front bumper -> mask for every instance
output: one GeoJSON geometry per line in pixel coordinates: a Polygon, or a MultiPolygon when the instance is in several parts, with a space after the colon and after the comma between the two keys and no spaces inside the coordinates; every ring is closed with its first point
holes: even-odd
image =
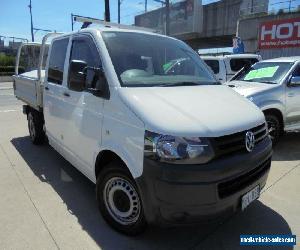
{"type": "Polygon", "coordinates": [[[262,189],[266,182],[271,163],[272,149],[271,141],[268,137],[261,141],[251,153],[241,153],[214,160],[206,164],[200,165],[177,165],[158,162],[145,158],[143,174],[136,179],[143,202],[145,215],[149,224],[188,224],[213,220],[231,214],[240,209],[241,196],[259,184],[262,189]]]}

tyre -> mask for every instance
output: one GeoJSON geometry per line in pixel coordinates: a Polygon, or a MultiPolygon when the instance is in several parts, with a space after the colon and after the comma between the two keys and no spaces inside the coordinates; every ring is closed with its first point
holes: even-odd
{"type": "Polygon", "coordinates": [[[124,234],[133,236],[142,233],[146,227],[146,221],[144,215],[142,203],[136,184],[128,171],[124,168],[120,162],[112,162],[98,175],[96,186],[96,193],[99,210],[107,223],[116,230],[124,234]]]}
{"type": "Polygon", "coordinates": [[[33,144],[38,145],[43,143],[45,139],[45,134],[43,129],[43,125],[44,123],[42,114],[37,111],[33,110],[29,110],[28,115],[27,113],[28,127],[29,133],[31,140],[33,144]]]}
{"type": "Polygon", "coordinates": [[[281,125],[279,120],[278,117],[272,114],[266,114],[266,119],[268,127],[269,134],[271,138],[273,145],[275,145],[278,141],[282,132],[281,125]]]}

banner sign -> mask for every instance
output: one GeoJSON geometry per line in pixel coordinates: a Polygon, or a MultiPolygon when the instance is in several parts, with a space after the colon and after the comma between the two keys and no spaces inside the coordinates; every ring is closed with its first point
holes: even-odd
{"type": "Polygon", "coordinates": [[[258,45],[260,49],[286,48],[293,47],[300,47],[300,18],[294,18],[292,19],[286,19],[273,21],[265,22],[261,24],[260,29],[259,41],[258,45]]]}
{"type": "Polygon", "coordinates": [[[244,44],[240,37],[234,37],[233,40],[233,53],[236,54],[241,54],[245,52],[244,45],[244,44]]]}

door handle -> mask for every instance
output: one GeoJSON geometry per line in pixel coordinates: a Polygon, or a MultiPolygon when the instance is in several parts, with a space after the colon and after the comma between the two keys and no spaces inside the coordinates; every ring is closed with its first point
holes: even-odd
{"type": "Polygon", "coordinates": [[[45,90],[47,90],[48,92],[49,88],[50,87],[45,86],[45,90]]]}
{"type": "Polygon", "coordinates": [[[70,97],[70,94],[66,92],[64,92],[63,95],[67,97],[70,97]]]}

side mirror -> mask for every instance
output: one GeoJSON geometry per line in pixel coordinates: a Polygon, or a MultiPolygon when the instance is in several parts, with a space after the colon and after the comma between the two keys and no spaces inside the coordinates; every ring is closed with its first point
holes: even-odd
{"type": "Polygon", "coordinates": [[[300,86],[300,77],[296,76],[294,77],[292,77],[289,82],[289,86],[291,87],[295,87],[300,86]]]}
{"type": "Polygon", "coordinates": [[[77,60],[73,60],[70,62],[69,69],[69,73],[68,84],[70,89],[76,91],[82,91],[85,89],[86,77],[85,69],[87,68],[87,63],[83,61],[77,60]]]}
{"type": "Polygon", "coordinates": [[[91,93],[96,96],[98,96],[105,97],[107,93],[106,94],[107,90],[106,78],[104,72],[102,68],[91,67],[87,66],[84,71],[86,74],[88,79],[89,74],[93,76],[93,78],[91,82],[91,86],[87,88],[87,91],[91,93]],[[89,73],[92,72],[92,74],[89,73]]]}

